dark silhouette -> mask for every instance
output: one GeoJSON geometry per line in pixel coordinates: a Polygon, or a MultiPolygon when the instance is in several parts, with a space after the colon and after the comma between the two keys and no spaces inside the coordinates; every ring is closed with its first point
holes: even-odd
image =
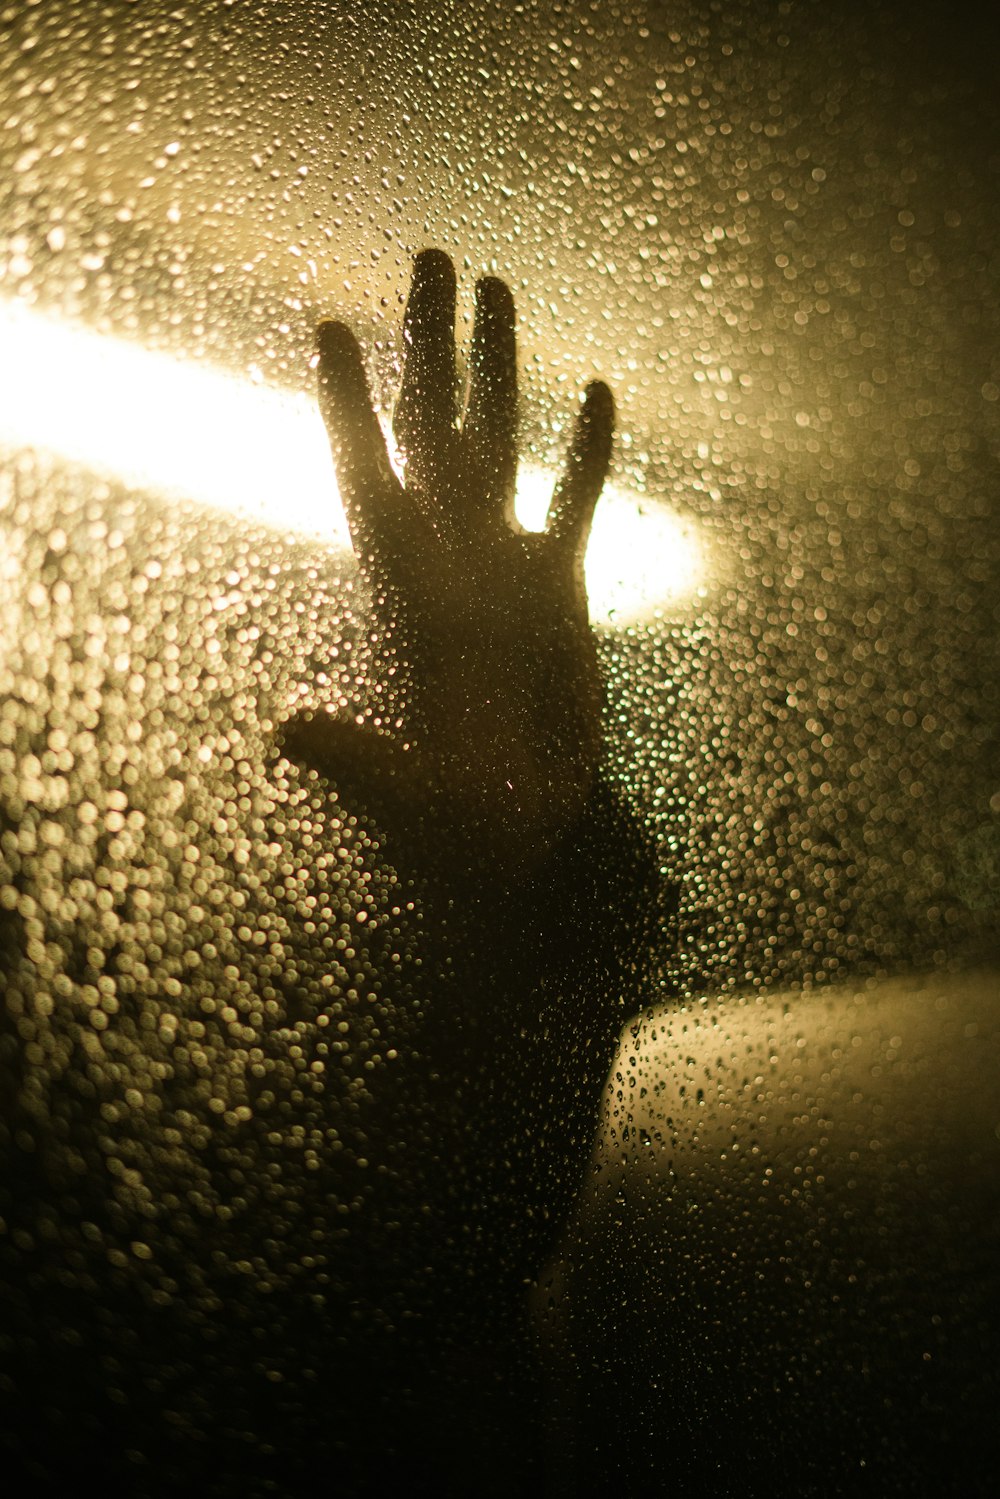
{"type": "Polygon", "coordinates": [[[614,406],[607,386],[596,382],[588,389],[545,534],[525,533],[514,518],[517,387],[513,301],[505,284],[489,277],[478,284],[468,397],[460,427],[456,421],[455,274],[441,251],[418,255],[404,324],[405,364],[393,427],[406,464],[402,484],[393,475],[365,380],[360,349],[344,324],[324,323],[319,332],[319,392],[357,555],[372,591],[379,627],[378,669],[389,684],[403,670],[404,718],[400,728],[359,731],[354,723],[323,717],[295,720],[285,732],[288,751],[320,769],[347,799],[359,801],[406,846],[407,855],[451,880],[513,879],[542,866],[580,817],[591,796],[600,753],[602,699],[595,643],[588,627],[582,563],[591,521],[610,460],[614,406]]]}
{"type": "MultiPolygon", "coordinates": [[[[195,818],[208,799],[148,821],[148,839],[131,846],[117,836],[145,760],[115,755],[126,712],[111,682],[95,719],[89,673],[74,684],[106,762],[71,783],[115,810],[88,843],[74,802],[31,808],[18,775],[0,777],[0,980],[0,1443],[11,1492],[65,1494],[86,1474],[109,1494],[238,1496],[682,1493],[989,1493],[995,1465],[996,977],[936,967],[922,982],[828,986],[680,1006],[660,1040],[655,1079],[623,1065],[617,1138],[565,1266],[571,1317],[540,1318],[584,1173],[602,1091],[624,1025],[663,986],[647,984],[645,957],[670,949],[672,895],[648,835],[602,750],[600,658],[587,624],[580,560],[611,445],[611,397],[596,385],[586,398],[546,536],[522,535],[509,516],[516,458],[513,306],[498,281],[480,285],[466,419],[454,417],[453,269],[434,252],[419,257],[406,320],[407,360],[395,428],[407,462],[404,484],[393,479],[353,338],[338,324],[321,330],[320,391],[374,617],[370,727],[318,714],[285,725],[282,772],[306,777],[287,818],[259,824],[277,861],[225,868],[195,818]],[[312,809],[326,797],[332,810],[322,850],[312,809]]],[[[71,714],[54,671],[44,714],[26,690],[5,761],[55,765],[71,714]]],[[[105,607],[102,575],[82,573],[73,548],[47,550],[43,533],[34,552],[36,577],[78,610],[77,650],[90,644],[82,622],[105,607]]],[[[240,761],[228,773],[225,827],[239,820],[266,773],[240,761]]],[[[150,655],[176,631],[174,582],[148,613],[150,655]]]]}
{"type": "MultiPolygon", "coordinates": [[[[514,311],[509,291],[495,279],[479,284],[465,419],[455,421],[454,272],[445,255],[419,256],[404,326],[408,349],[395,429],[406,459],[405,483],[393,478],[354,339],[340,324],[320,329],[320,396],[362,570],[371,591],[377,715],[368,729],[324,714],[291,720],[282,731],[283,774],[324,778],[307,792],[378,835],[376,917],[339,944],[253,871],[225,870],[240,921],[208,938],[156,832],[148,856],[162,860],[174,922],[155,934],[130,867],[116,885],[116,935],[99,948],[93,919],[53,920],[48,951],[69,1037],[46,1110],[32,1092],[40,1068],[23,1015],[46,990],[29,924],[37,871],[18,851],[16,821],[0,828],[20,905],[0,910],[0,956],[7,988],[1,1036],[0,1244],[6,1451],[25,1492],[65,1492],[84,1470],[113,1493],[171,1497],[192,1483],[205,1495],[570,1493],[565,1449],[545,1412],[573,1413],[539,1347],[539,1281],[568,1223],[592,1146],[598,1107],[620,1032],[644,993],[642,956],[670,913],[653,850],[602,754],[602,694],[597,645],[588,627],[581,559],[612,446],[612,397],[599,383],[586,393],[546,535],[523,534],[511,516],[517,452],[514,311]],[[117,997],[106,1048],[70,1006],[103,986],[117,997]],[[208,1062],[233,1072],[241,1111],[218,1115],[203,1074],[208,1062]],[[156,1064],[151,1110],[116,1105],[128,1079],[156,1064]],[[191,1033],[155,1036],[156,1016],[180,1012],[191,1033]],[[270,947],[279,900],[283,942],[270,947]]],[[[332,926],[347,924],[357,867],[337,864],[364,844],[354,833],[323,862],[332,926]]],[[[113,861],[110,829],[89,855],[94,871],[113,861]]]]}
{"type": "Polygon", "coordinates": [[[404,324],[405,364],[394,428],[406,465],[402,483],[393,475],[369,394],[358,344],[342,324],[324,324],[319,333],[319,394],[358,556],[374,600],[377,671],[394,696],[376,728],[322,714],[297,718],[284,729],[283,752],[327,777],[343,805],[364,810],[384,834],[386,853],[420,888],[437,955],[435,979],[421,988],[422,1015],[410,1048],[378,1102],[379,1130],[395,1162],[384,1192],[381,1225],[358,1243],[360,1282],[393,1307],[393,1334],[374,1349],[371,1338],[343,1365],[351,1390],[383,1391],[395,1368],[393,1418],[375,1461],[365,1443],[354,1482],[376,1486],[394,1472],[422,1473],[434,1492],[491,1491],[539,1472],[526,1292],[565,1224],[591,1148],[599,1100],[629,1004],[644,924],[667,916],[650,849],[601,763],[603,693],[583,582],[583,551],[612,450],[613,402],[606,385],[594,383],[586,393],[544,534],[525,533],[514,519],[517,396],[513,298],[503,282],[479,282],[465,414],[456,422],[455,275],[448,257],[432,249],[418,256],[404,324]]]}

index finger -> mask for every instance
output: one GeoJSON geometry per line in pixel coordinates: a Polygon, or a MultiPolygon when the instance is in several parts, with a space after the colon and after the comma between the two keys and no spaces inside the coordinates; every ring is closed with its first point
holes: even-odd
{"type": "Polygon", "coordinates": [[[360,348],[351,331],[341,322],[323,322],[317,331],[319,407],[326,427],[353,541],[369,546],[378,529],[380,514],[397,483],[389,462],[385,441],[373,406],[360,348]]]}

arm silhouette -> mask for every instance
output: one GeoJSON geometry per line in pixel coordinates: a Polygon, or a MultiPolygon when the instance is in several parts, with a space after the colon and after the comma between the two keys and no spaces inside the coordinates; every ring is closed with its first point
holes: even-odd
{"type": "MultiPolygon", "coordinates": [[[[604,383],[588,386],[543,533],[526,533],[514,518],[517,389],[513,299],[504,283],[490,277],[478,283],[467,396],[459,419],[454,334],[456,275],[446,255],[430,249],[418,255],[404,321],[405,361],[393,429],[405,463],[402,481],[393,473],[366,380],[359,345],[344,324],[326,322],[319,330],[319,396],[356,551],[374,603],[375,674],[394,688],[399,706],[366,727],[326,712],[299,715],[283,729],[283,753],[329,780],[341,802],[374,818],[396,867],[418,882],[438,955],[421,1000],[420,1050],[393,1104],[396,1134],[415,1135],[411,1120],[423,1112],[456,1214],[482,1243],[500,1245],[518,1284],[537,1269],[571,1207],[591,1147],[599,1100],[621,1029],[642,1000],[637,954],[652,920],[668,915],[650,844],[620,790],[602,770],[602,687],[596,642],[588,623],[582,558],[611,453],[614,402],[604,383]]],[[[417,1181],[434,1162],[415,1160],[409,1179],[417,1181]]]]}

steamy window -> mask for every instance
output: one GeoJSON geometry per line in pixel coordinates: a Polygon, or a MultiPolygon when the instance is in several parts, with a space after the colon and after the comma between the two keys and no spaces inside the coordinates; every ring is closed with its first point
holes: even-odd
{"type": "Polygon", "coordinates": [[[131,1493],[296,1494],[339,1472],[345,1493],[377,1493],[409,1474],[417,1493],[848,1492],[862,1470],[915,1493],[931,1470],[969,1493],[993,1470],[989,1258],[995,1251],[998,818],[996,124],[975,8],[944,16],[820,3],[387,1],[34,3],[3,9],[0,270],[0,1192],[6,1457],[25,1484],[64,1483],[84,1465],[131,1493]],[[610,468],[588,496],[607,385],[615,406],[610,468]]]}

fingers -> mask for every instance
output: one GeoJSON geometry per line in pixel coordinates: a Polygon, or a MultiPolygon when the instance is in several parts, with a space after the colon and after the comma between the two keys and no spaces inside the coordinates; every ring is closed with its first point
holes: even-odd
{"type": "Polygon", "coordinates": [[[405,356],[401,390],[394,416],[393,431],[405,459],[407,483],[422,487],[433,487],[435,476],[445,463],[455,431],[455,356],[454,335],[456,280],[451,260],[440,250],[424,250],[416,257],[413,279],[404,317],[405,356]]]}
{"type": "Polygon", "coordinates": [[[367,549],[372,543],[373,520],[377,531],[379,509],[384,509],[387,493],[396,487],[382,433],[372,403],[359,345],[349,329],[341,323],[325,322],[318,327],[318,376],[320,409],[327,429],[337,473],[338,483],[346,508],[353,539],[367,549]]]}
{"type": "Polygon", "coordinates": [[[593,382],[588,387],[577,419],[564,473],[556,489],[550,509],[548,530],[560,547],[569,549],[575,562],[582,561],[590,531],[594,511],[605,480],[610,461],[614,422],[614,404],[610,389],[602,382],[593,382]]]}
{"type": "Polygon", "coordinates": [[[516,446],[517,389],[514,297],[504,282],[490,276],[478,282],[471,351],[469,392],[462,430],[467,459],[477,481],[471,488],[486,501],[502,500],[512,512],[517,453],[516,446]]]}

